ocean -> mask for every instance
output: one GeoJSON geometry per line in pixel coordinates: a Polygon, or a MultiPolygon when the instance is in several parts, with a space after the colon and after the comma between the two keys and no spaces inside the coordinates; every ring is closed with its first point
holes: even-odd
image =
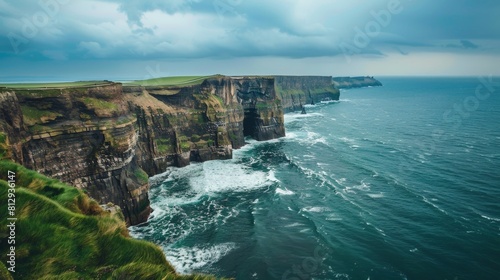
{"type": "Polygon", "coordinates": [[[154,242],[163,248],[168,259],[180,273],[204,273],[243,279],[500,279],[500,83],[500,78],[387,78],[381,78],[382,87],[342,90],[340,101],[306,106],[307,114],[291,113],[285,115],[286,137],[264,142],[247,139],[248,144],[235,152],[232,160],[195,163],[183,168],[170,168],[164,173],[151,178],[150,196],[154,212],[147,223],[130,228],[133,237],[154,242]]]}

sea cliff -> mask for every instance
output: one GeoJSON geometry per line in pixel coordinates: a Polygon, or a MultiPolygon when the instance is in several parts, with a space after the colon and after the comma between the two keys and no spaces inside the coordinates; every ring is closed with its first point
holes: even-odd
{"type": "Polygon", "coordinates": [[[178,275],[159,247],[151,243],[131,238],[120,210],[112,204],[102,207],[82,191],[54,179],[49,178],[4,158],[9,156],[4,134],[0,132],[0,199],[6,203],[0,203],[0,275],[0,279],[18,279],[22,280],[41,279],[161,279],[184,280],[214,280],[219,278],[202,275],[178,275]]]}
{"type": "Polygon", "coordinates": [[[333,84],[334,84],[336,88],[340,89],[355,88],[365,87],[376,86],[382,86],[382,83],[373,77],[367,77],[334,77],[333,80],[333,84]]]}
{"type": "Polygon", "coordinates": [[[243,146],[245,137],[249,136],[257,140],[267,140],[285,136],[283,113],[298,110],[305,104],[312,104],[325,100],[339,100],[339,91],[333,87],[331,77],[272,76],[268,77],[233,77],[214,75],[191,83],[175,85],[164,85],[160,83],[136,83],[124,84],[105,81],[73,86],[49,86],[0,88],[0,131],[6,136],[9,147],[8,158],[26,167],[79,188],[102,205],[110,202],[119,206],[122,210],[127,224],[132,225],[146,221],[150,212],[148,192],[148,177],[162,172],[169,166],[185,166],[191,162],[231,158],[233,149],[243,146]]]}
{"type": "Polygon", "coordinates": [[[323,76],[275,76],[277,91],[283,105],[285,112],[302,111],[302,106],[308,104],[314,104],[323,101],[329,101],[338,100],[340,95],[339,90],[334,87],[331,77],[323,76]]]}
{"type": "Polygon", "coordinates": [[[144,221],[149,216],[148,187],[147,176],[142,176],[143,172],[137,163],[137,134],[135,128],[137,120],[128,103],[124,100],[121,84],[109,82],[86,87],[51,88],[0,90],[0,125],[7,137],[11,150],[11,159],[24,166],[50,177],[61,180],[83,190],[102,204],[110,202],[120,205],[129,225],[144,221]]]}

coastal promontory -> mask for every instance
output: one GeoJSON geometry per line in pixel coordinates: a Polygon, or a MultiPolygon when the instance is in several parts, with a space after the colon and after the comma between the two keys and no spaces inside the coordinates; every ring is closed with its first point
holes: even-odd
{"type": "Polygon", "coordinates": [[[360,76],[358,77],[334,77],[333,80],[333,84],[334,84],[336,88],[341,89],[356,88],[367,87],[382,86],[382,83],[373,77],[367,76],[360,76]]]}
{"type": "Polygon", "coordinates": [[[135,225],[146,221],[150,212],[148,192],[148,177],[161,173],[169,166],[185,166],[194,161],[198,162],[217,159],[228,159],[232,157],[232,150],[245,146],[245,136],[261,141],[285,136],[284,113],[301,110],[302,106],[328,100],[339,100],[339,91],[333,85],[331,77],[303,76],[241,76],[235,77],[215,75],[201,77],[180,77],[162,78],[124,83],[108,81],[96,81],[53,84],[11,84],[0,88],[0,129],[9,145],[8,158],[28,168],[81,189],[100,204],[112,203],[119,206],[128,225],[135,225]]]}

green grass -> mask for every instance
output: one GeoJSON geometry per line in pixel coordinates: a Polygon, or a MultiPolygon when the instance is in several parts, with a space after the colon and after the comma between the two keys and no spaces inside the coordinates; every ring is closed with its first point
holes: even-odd
{"type": "Polygon", "coordinates": [[[272,109],[272,106],[274,102],[273,103],[269,102],[269,104],[266,102],[257,102],[255,105],[256,108],[260,110],[268,109],[272,109]]]}
{"type": "MultiPolygon", "coordinates": [[[[210,279],[216,279],[208,276],[178,276],[167,261],[161,249],[151,243],[130,238],[124,221],[105,211],[93,200],[77,189],[6,160],[0,160],[0,201],[6,202],[8,193],[7,175],[9,170],[16,173],[16,265],[16,272],[12,276],[16,279],[210,279]]],[[[0,261],[5,264],[8,250],[6,225],[7,203],[0,203],[0,261]]],[[[4,267],[0,266],[0,279],[9,279],[4,267]]]]}
{"type": "Polygon", "coordinates": [[[205,79],[218,76],[216,74],[211,76],[177,76],[157,78],[144,80],[140,80],[126,83],[123,84],[126,86],[185,86],[201,84],[205,79]]]}
{"type": "Polygon", "coordinates": [[[213,139],[209,139],[207,142],[207,143],[209,147],[214,146],[214,142],[215,143],[213,139]]]}
{"type": "Polygon", "coordinates": [[[180,148],[182,151],[183,152],[189,151],[191,149],[191,145],[190,138],[184,135],[180,135],[182,136],[178,136],[178,140],[180,148]]]}
{"type": "Polygon", "coordinates": [[[53,120],[62,115],[58,113],[46,110],[41,110],[34,107],[29,106],[25,105],[21,105],[21,110],[23,114],[24,120],[28,126],[29,125],[42,124],[47,122],[53,120]]]}
{"type": "Polygon", "coordinates": [[[13,280],[13,279],[3,262],[1,263],[0,264],[0,279],[5,280],[13,280]]]}
{"type": "Polygon", "coordinates": [[[8,147],[7,137],[5,133],[0,131],[0,160],[4,159],[8,155],[8,151],[9,145],[8,147]]]}
{"type": "Polygon", "coordinates": [[[225,104],[223,99],[220,97],[216,95],[213,95],[213,99],[214,98],[223,106],[225,104]]]}
{"type": "Polygon", "coordinates": [[[0,87],[12,88],[27,89],[31,89],[52,88],[56,88],[79,87],[85,87],[99,85],[104,85],[110,83],[106,81],[77,81],[75,82],[70,82],[48,83],[8,83],[0,84],[0,87]]]}
{"type": "MultiPolygon", "coordinates": [[[[36,124],[29,127],[29,131],[32,133],[40,133],[47,132],[53,130],[51,127],[47,126],[39,125],[40,124],[36,124]]],[[[28,125],[28,123],[25,118],[25,121],[28,125]]]]}
{"type": "Polygon", "coordinates": [[[169,153],[175,153],[174,148],[171,144],[170,146],[170,141],[171,140],[158,138],[159,139],[155,139],[155,140],[157,147],[159,153],[164,154],[168,152],[169,153]]]}
{"type": "Polygon", "coordinates": [[[191,142],[195,143],[201,140],[200,139],[201,137],[199,135],[195,134],[194,133],[191,137],[191,142]]]}
{"type": "Polygon", "coordinates": [[[188,142],[181,142],[180,145],[181,150],[184,152],[189,151],[191,148],[191,144],[188,142]]]}
{"type": "Polygon", "coordinates": [[[86,104],[86,105],[94,109],[105,110],[115,110],[118,108],[116,104],[112,103],[113,102],[104,101],[100,99],[88,97],[86,97],[81,100],[86,104]]]}
{"type": "Polygon", "coordinates": [[[45,89],[47,88],[39,89],[28,89],[18,88],[20,89],[16,89],[16,95],[21,97],[30,98],[40,98],[53,97],[57,97],[61,95],[63,89],[59,88],[51,88],[45,89]]]}
{"type": "Polygon", "coordinates": [[[148,183],[148,178],[149,178],[146,172],[142,169],[138,167],[134,170],[134,176],[138,179],[140,183],[144,184],[148,183]]]}

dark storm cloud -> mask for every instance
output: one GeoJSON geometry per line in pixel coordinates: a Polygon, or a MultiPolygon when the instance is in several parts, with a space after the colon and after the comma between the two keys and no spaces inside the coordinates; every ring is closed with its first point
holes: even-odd
{"type": "Polygon", "coordinates": [[[376,1],[348,0],[298,0],[294,1],[278,0],[273,1],[255,0],[156,0],[148,1],[102,0],[84,1],[52,0],[30,1],[12,1],[0,0],[0,58],[19,59],[34,61],[112,60],[181,59],[259,57],[307,58],[343,56],[348,45],[349,55],[362,55],[386,57],[388,53],[409,54],[424,52],[442,52],[499,55],[500,21],[497,16],[500,12],[498,1],[487,0],[483,1],[380,0],[376,1]],[[376,17],[388,13],[392,4],[398,7],[398,13],[392,13],[384,20],[376,17]]]}

